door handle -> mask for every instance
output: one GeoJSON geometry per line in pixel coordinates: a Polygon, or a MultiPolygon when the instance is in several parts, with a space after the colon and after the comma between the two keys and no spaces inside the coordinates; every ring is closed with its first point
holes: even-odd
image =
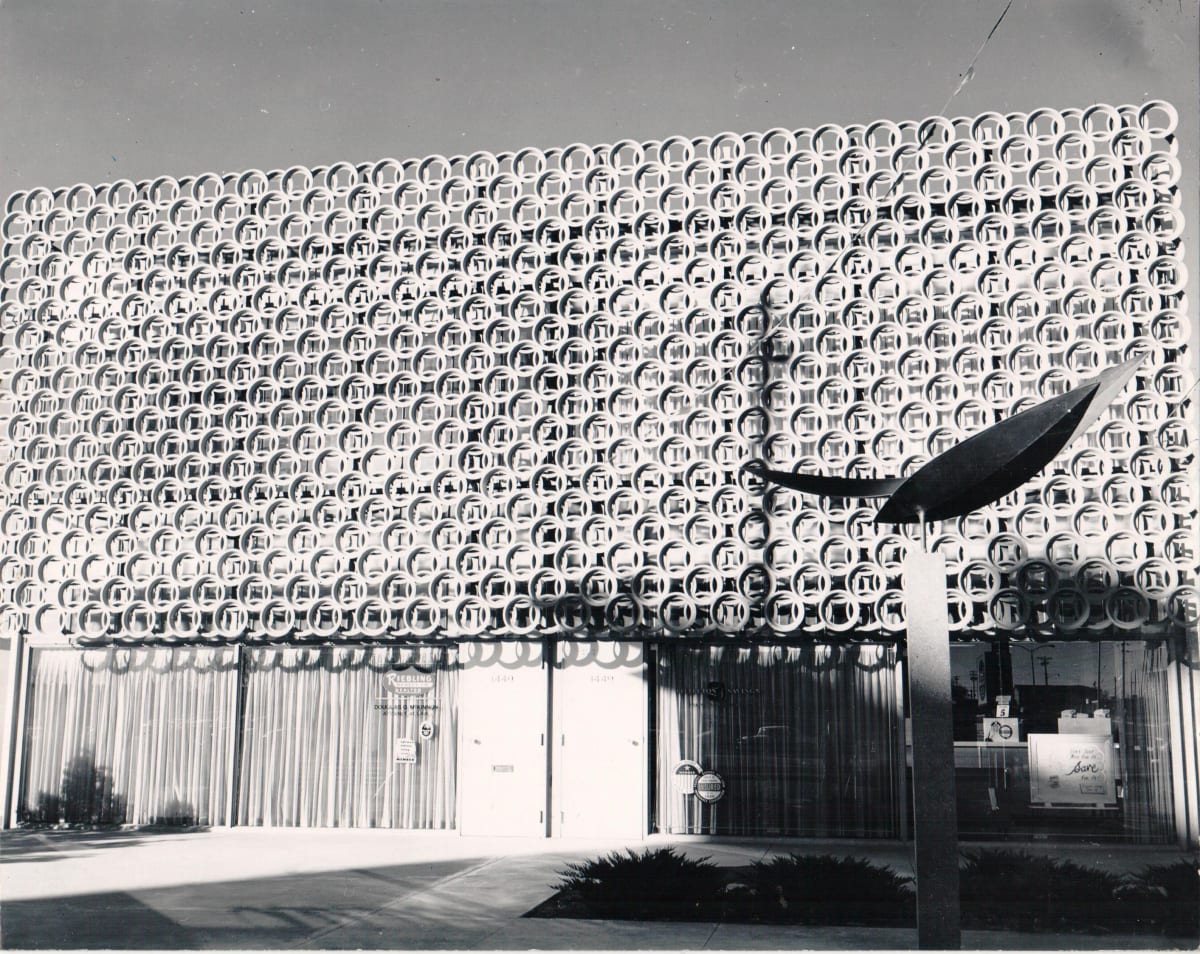
{"type": "Polygon", "coordinates": [[[474,744],[478,745],[482,744],[480,739],[476,738],[472,740],[474,744]]]}

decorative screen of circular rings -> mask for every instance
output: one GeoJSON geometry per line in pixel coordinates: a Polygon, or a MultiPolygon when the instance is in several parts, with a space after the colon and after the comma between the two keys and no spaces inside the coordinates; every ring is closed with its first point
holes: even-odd
{"type": "Polygon", "coordinates": [[[904,633],[898,566],[914,534],[874,525],[874,504],[808,498],[764,487],[740,468],[750,459],[832,475],[903,475],[966,436],[1139,350],[1151,357],[1089,435],[1016,494],[974,515],[934,527],[934,543],[949,561],[952,627],[960,637],[1003,629],[1030,635],[1179,629],[1197,622],[1195,433],[1177,405],[1192,384],[1173,108],[1153,103],[699,137],[177,178],[19,192],[6,202],[0,265],[3,476],[0,601],[7,627],[87,641],[490,637],[885,636],[904,633]]]}

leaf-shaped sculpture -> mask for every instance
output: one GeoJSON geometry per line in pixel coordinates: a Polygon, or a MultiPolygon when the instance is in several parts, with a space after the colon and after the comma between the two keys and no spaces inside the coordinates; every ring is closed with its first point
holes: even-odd
{"type": "Polygon", "coordinates": [[[771,482],[802,492],[824,496],[888,498],[875,518],[877,523],[903,524],[947,519],[963,515],[1004,497],[1042,470],[1057,454],[1089,428],[1134,375],[1144,359],[1142,355],[1105,370],[1084,384],[1018,413],[971,436],[937,456],[907,478],[847,478],[793,473],[767,468],[758,461],[746,465],[747,469],[771,482]]]}

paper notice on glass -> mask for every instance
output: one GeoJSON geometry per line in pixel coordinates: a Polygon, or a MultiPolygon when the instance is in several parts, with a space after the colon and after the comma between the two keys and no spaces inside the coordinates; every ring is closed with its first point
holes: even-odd
{"type": "Polygon", "coordinates": [[[1111,736],[1071,734],[1064,735],[1031,733],[1028,738],[1031,796],[1031,804],[1038,806],[1056,805],[1100,808],[1116,806],[1116,793],[1114,770],[1114,751],[1111,736]]]}

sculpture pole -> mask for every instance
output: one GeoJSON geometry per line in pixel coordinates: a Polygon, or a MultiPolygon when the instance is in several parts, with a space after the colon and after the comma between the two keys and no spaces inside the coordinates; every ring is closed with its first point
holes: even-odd
{"type": "MultiPolygon", "coordinates": [[[[924,546],[919,550],[913,549],[904,560],[902,585],[907,617],[907,672],[912,739],[913,799],[918,945],[921,950],[961,948],[956,797],[949,637],[945,557],[929,551],[924,546]]],[[[926,524],[921,520],[923,545],[926,524]]]]}

